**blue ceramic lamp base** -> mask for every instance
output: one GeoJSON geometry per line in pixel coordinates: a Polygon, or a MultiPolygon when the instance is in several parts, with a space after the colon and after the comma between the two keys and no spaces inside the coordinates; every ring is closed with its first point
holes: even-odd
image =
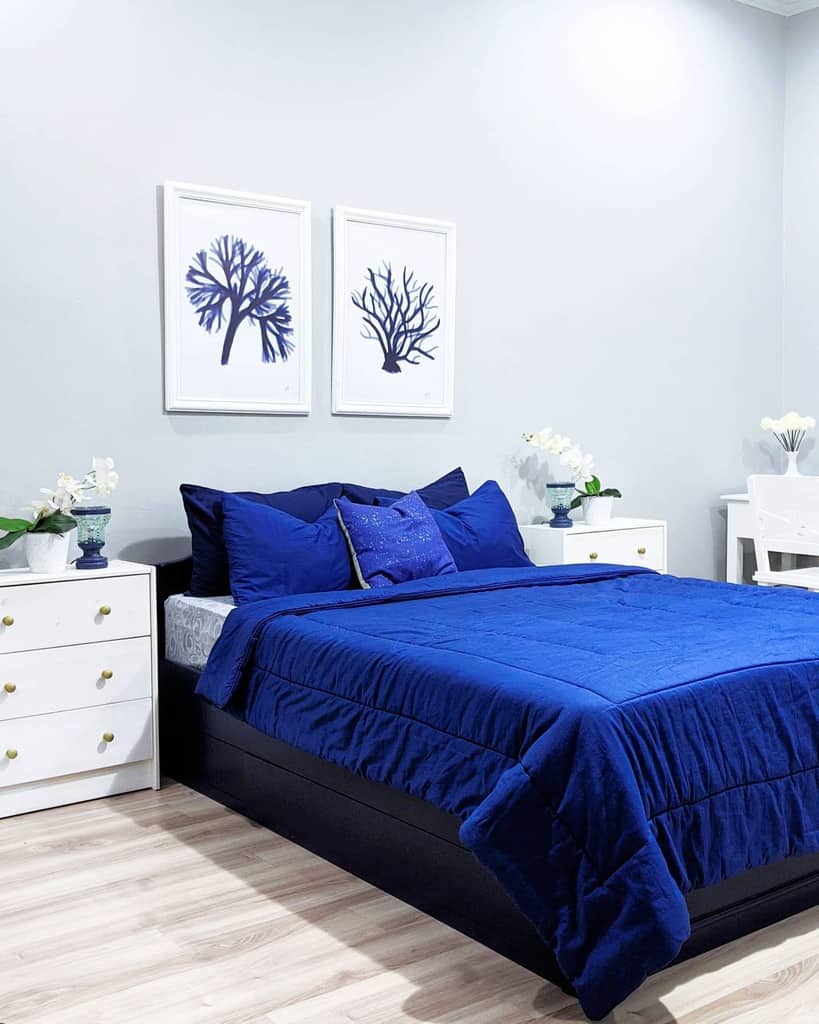
{"type": "Polygon", "coordinates": [[[105,530],[110,518],[111,512],[110,508],[102,506],[78,508],[72,509],[72,515],[77,519],[77,542],[83,553],[81,557],[76,560],[76,568],[83,570],[102,569],[108,567],[108,558],[99,554],[105,543],[105,530]]]}
{"type": "Polygon", "coordinates": [[[554,515],[548,526],[554,528],[570,528],[573,524],[569,514],[574,494],[574,483],[569,483],[558,482],[546,484],[550,507],[554,515]]]}

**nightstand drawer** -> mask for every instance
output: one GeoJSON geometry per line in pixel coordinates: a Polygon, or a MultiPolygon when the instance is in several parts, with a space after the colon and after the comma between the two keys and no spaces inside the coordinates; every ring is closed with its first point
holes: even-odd
{"type": "Polygon", "coordinates": [[[152,703],[150,698],[99,707],[0,722],[0,788],[144,760],[152,757],[152,703]]]}
{"type": "Polygon", "coordinates": [[[662,527],[644,527],[646,528],[594,532],[571,535],[565,538],[565,554],[567,562],[588,563],[609,563],[623,565],[639,565],[659,571],[664,571],[664,531],[662,527]]]}
{"type": "Polygon", "coordinates": [[[0,655],[0,721],[10,719],[151,697],[151,642],[149,636],[140,638],[5,654],[0,655]]]}
{"type": "Polygon", "coordinates": [[[34,583],[0,588],[0,653],[31,650],[148,635],[151,631],[149,575],[129,576],[74,579],[70,582],[34,583]]]}

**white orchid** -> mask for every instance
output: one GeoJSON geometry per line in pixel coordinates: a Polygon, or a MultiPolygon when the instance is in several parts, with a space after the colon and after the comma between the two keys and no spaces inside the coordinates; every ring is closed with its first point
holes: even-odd
{"type": "Polygon", "coordinates": [[[88,476],[93,476],[97,493],[102,496],[108,496],[115,490],[119,482],[119,475],[114,468],[114,460],[109,457],[95,457],[93,461],[93,466],[92,473],[88,476]]]}
{"type": "Polygon", "coordinates": [[[571,447],[560,455],[560,463],[568,468],[571,472],[574,484],[583,483],[593,480],[593,472],[594,462],[591,454],[584,454],[577,444],[571,447]]]}
{"type": "Polygon", "coordinates": [[[555,433],[550,427],[546,427],[537,432],[523,435],[524,441],[547,454],[559,456],[560,465],[565,467],[569,471],[578,496],[572,503],[573,508],[580,504],[581,497],[591,497],[602,496],[621,497],[620,491],[614,488],[603,489],[599,479],[594,473],[594,460],[591,454],[583,452],[580,446],[569,437],[555,433]]]}
{"type": "Polygon", "coordinates": [[[46,497],[33,500],[31,504],[37,518],[43,518],[57,512],[67,514],[76,505],[88,500],[95,495],[108,496],[115,490],[119,480],[119,475],[114,469],[114,461],[109,457],[94,457],[91,470],[80,481],[67,473],[62,472],[58,475],[56,485],[53,489],[41,488],[40,493],[46,497]]]}
{"type": "Polygon", "coordinates": [[[549,454],[560,455],[569,449],[573,446],[573,442],[568,436],[564,436],[554,433],[550,427],[545,427],[536,433],[523,435],[525,441],[534,447],[549,454]]]}
{"type": "Polygon", "coordinates": [[[28,533],[66,534],[77,526],[76,519],[70,514],[72,508],[96,494],[107,496],[115,489],[119,481],[112,458],[106,457],[95,457],[90,471],[80,480],[66,473],[59,473],[54,489],[41,488],[41,497],[34,499],[25,510],[27,517],[33,515],[33,519],[0,516],[0,550],[4,550],[28,533]]]}

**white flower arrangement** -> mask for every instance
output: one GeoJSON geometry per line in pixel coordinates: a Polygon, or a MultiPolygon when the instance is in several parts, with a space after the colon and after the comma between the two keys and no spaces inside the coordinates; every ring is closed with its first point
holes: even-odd
{"type": "Polygon", "coordinates": [[[550,455],[554,455],[559,457],[560,464],[568,468],[574,483],[587,482],[593,478],[593,457],[589,454],[584,454],[579,445],[567,436],[554,433],[551,428],[546,427],[536,433],[523,435],[525,441],[534,447],[550,455]]]}
{"type": "Polygon", "coordinates": [[[777,419],[765,417],[760,421],[760,426],[764,431],[772,433],[782,447],[787,452],[798,452],[804,439],[806,432],[815,428],[816,422],[814,418],[809,416],[802,416],[794,411],[792,411],[777,419]]]}
{"type": "Polygon", "coordinates": [[[0,517],[0,531],[5,531],[5,535],[0,538],[0,550],[7,548],[26,533],[47,533],[62,534],[76,528],[76,521],[70,514],[72,507],[96,495],[108,496],[116,489],[120,475],[115,471],[113,458],[105,457],[94,457],[91,469],[80,481],[67,473],[59,473],[55,488],[41,488],[41,496],[30,503],[34,519],[0,517]]]}
{"type": "Polygon", "coordinates": [[[550,427],[546,427],[537,432],[523,435],[523,439],[532,446],[550,455],[558,455],[560,464],[567,468],[578,495],[571,504],[573,508],[579,506],[583,497],[621,497],[620,491],[614,488],[602,489],[599,478],[594,474],[594,460],[591,454],[583,452],[579,445],[567,436],[554,433],[550,427]]]}

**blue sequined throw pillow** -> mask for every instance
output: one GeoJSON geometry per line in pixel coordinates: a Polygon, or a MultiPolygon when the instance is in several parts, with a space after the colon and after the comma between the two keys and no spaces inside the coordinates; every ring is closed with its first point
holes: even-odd
{"type": "Polygon", "coordinates": [[[387,507],[363,506],[340,497],[335,502],[340,524],[347,538],[356,573],[363,588],[377,588],[416,579],[454,573],[456,566],[430,511],[416,492],[412,492],[387,507]]]}

